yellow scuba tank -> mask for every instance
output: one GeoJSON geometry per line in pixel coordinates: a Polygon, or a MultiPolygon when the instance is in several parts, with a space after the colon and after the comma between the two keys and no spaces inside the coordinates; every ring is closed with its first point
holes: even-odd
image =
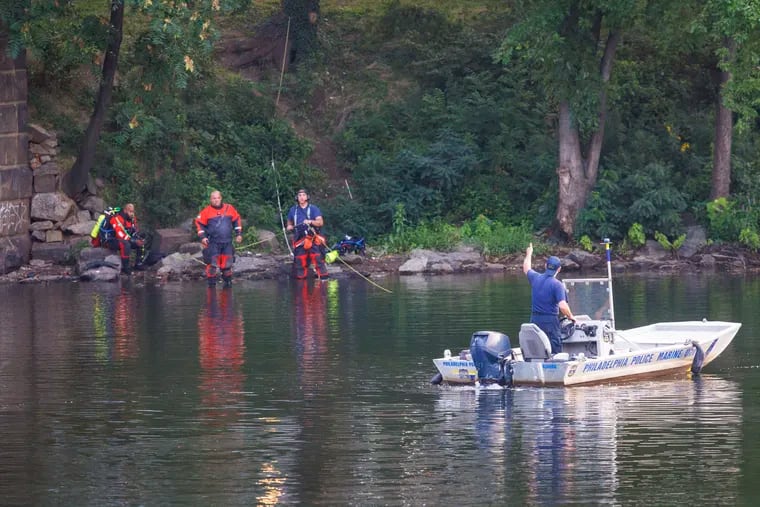
{"type": "Polygon", "coordinates": [[[94,239],[98,237],[100,232],[101,227],[106,218],[106,214],[101,214],[98,218],[95,225],[94,226],[90,233],[90,236],[94,239]]]}

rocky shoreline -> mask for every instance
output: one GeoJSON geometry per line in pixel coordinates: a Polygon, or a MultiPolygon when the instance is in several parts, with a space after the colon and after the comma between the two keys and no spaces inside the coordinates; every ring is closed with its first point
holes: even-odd
{"type": "MultiPolygon", "coordinates": [[[[462,246],[449,253],[418,249],[404,255],[385,255],[368,250],[365,256],[351,254],[342,256],[327,268],[332,278],[343,278],[361,276],[376,279],[391,275],[405,276],[414,275],[432,276],[471,273],[521,272],[524,253],[493,259],[486,258],[472,247],[462,246]]],[[[612,265],[616,273],[664,273],[697,272],[743,273],[760,271],[760,257],[755,253],[733,246],[706,246],[688,255],[674,256],[652,241],[638,251],[630,253],[614,253],[612,265]]],[[[75,263],[59,264],[45,260],[34,260],[14,271],[0,277],[0,283],[96,282],[116,282],[127,277],[119,273],[120,261],[112,252],[99,248],[84,248],[75,263]]],[[[165,256],[143,271],[135,271],[130,278],[148,283],[157,283],[187,280],[203,280],[204,267],[198,243],[181,245],[177,252],[165,256]]],[[[291,276],[292,259],[288,254],[243,252],[237,253],[233,276],[238,280],[283,279],[291,276]]],[[[551,253],[562,258],[563,273],[575,272],[602,273],[606,271],[606,259],[603,251],[589,252],[581,250],[558,247],[551,253]]],[[[537,255],[534,260],[534,266],[540,269],[545,257],[537,255]]]]}

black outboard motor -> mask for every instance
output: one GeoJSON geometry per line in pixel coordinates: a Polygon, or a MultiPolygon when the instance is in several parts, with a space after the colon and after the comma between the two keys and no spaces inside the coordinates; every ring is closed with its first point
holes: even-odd
{"type": "Polygon", "coordinates": [[[472,334],[470,345],[470,353],[478,373],[478,381],[483,384],[496,383],[503,385],[511,385],[512,378],[511,369],[507,363],[512,355],[510,342],[508,336],[499,332],[489,331],[479,331],[472,334]]]}

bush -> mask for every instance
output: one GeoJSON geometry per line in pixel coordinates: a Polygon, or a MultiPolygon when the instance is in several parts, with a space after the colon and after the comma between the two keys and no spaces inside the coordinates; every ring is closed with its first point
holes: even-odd
{"type": "Polygon", "coordinates": [[[739,242],[744,245],[750,248],[753,252],[757,252],[760,247],[760,236],[756,230],[749,228],[744,228],[740,233],[739,238],[739,242]]]}
{"type": "Polygon", "coordinates": [[[646,238],[642,224],[637,223],[633,223],[629,229],[627,234],[627,238],[628,242],[632,248],[639,248],[645,245],[646,242],[646,238]]]}
{"type": "Polygon", "coordinates": [[[393,231],[382,244],[388,252],[399,253],[407,252],[417,248],[430,249],[440,251],[449,251],[459,244],[461,239],[461,232],[455,227],[439,220],[432,222],[424,222],[414,227],[410,226],[406,219],[403,205],[398,204],[394,214],[393,231]]]}

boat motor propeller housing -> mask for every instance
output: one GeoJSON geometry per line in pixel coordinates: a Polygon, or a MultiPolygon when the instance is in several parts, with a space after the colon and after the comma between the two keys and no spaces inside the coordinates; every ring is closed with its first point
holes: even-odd
{"type": "Polygon", "coordinates": [[[478,373],[478,381],[482,384],[497,383],[501,385],[511,385],[512,375],[508,362],[511,358],[512,352],[509,337],[503,333],[491,331],[479,331],[472,334],[470,345],[470,354],[478,373]]]}

